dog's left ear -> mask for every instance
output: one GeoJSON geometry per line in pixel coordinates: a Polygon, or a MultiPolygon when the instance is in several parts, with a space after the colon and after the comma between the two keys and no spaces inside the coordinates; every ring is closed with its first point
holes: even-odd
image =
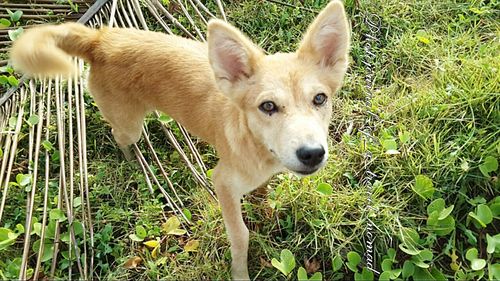
{"type": "Polygon", "coordinates": [[[258,60],[265,54],[237,29],[229,24],[223,21],[215,19],[210,21],[208,25],[208,42],[209,60],[219,86],[223,92],[231,91],[227,88],[240,81],[244,81],[254,74],[258,60]]]}
{"type": "Polygon", "coordinates": [[[343,5],[340,1],[333,0],[324,8],[309,27],[303,39],[297,52],[299,57],[308,60],[312,60],[325,67],[331,67],[340,62],[345,65],[347,64],[350,40],[350,31],[343,5]]]}

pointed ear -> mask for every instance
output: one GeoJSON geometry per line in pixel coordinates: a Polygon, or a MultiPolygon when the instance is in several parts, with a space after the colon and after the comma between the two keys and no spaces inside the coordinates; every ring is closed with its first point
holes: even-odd
{"type": "Polygon", "coordinates": [[[344,61],[345,65],[347,63],[350,41],[350,31],[343,5],[340,1],[333,0],[324,8],[309,27],[303,39],[297,52],[299,57],[308,60],[313,60],[323,66],[329,67],[334,66],[337,62],[344,61]]]}
{"type": "Polygon", "coordinates": [[[265,54],[237,29],[224,21],[218,20],[211,20],[208,24],[208,41],[209,61],[216,77],[217,81],[224,80],[231,83],[237,82],[239,80],[243,80],[253,75],[255,70],[257,61],[265,54]]]}

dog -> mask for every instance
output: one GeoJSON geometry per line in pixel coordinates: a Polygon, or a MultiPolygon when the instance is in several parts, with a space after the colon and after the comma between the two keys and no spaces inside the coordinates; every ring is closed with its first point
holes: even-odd
{"type": "Polygon", "coordinates": [[[249,279],[247,263],[249,232],[243,221],[240,201],[244,195],[264,184],[274,174],[288,170],[300,176],[311,175],[325,165],[328,157],[328,129],[332,111],[332,97],[340,88],[347,68],[350,43],[350,30],[343,5],[339,0],[333,0],[323,9],[308,28],[296,52],[267,55],[236,28],[223,21],[214,19],[209,22],[207,43],[155,32],[121,28],[92,29],[76,23],[43,26],[30,29],[15,41],[11,50],[11,59],[15,68],[29,75],[71,75],[75,70],[70,58],[74,56],[82,58],[90,64],[88,88],[104,118],[110,123],[114,139],[126,155],[130,156],[129,147],[140,139],[143,120],[150,111],[159,110],[169,115],[185,127],[188,131],[215,146],[219,160],[213,172],[212,179],[221,208],[232,257],[232,279],[249,279]]]}

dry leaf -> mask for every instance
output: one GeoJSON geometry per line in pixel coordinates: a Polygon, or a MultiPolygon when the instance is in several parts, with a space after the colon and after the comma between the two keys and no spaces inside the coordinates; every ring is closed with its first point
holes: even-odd
{"type": "Polygon", "coordinates": [[[312,274],[318,271],[320,267],[320,263],[315,259],[317,258],[313,258],[311,261],[306,259],[304,259],[305,268],[308,274],[312,274]]]}
{"type": "Polygon", "coordinates": [[[133,269],[137,267],[142,261],[142,258],[138,257],[133,257],[128,260],[127,260],[123,266],[127,269],[133,269]]]}
{"type": "Polygon", "coordinates": [[[261,256],[260,259],[260,264],[265,267],[269,268],[273,268],[273,265],[271,263],[261,256]]]}
{"type": "Polygon", "coordinates": [[[199,240],[189,240],[184,247],[184,250],[187,252],[196,252],[198,247],[199,247],[199,240]]]}

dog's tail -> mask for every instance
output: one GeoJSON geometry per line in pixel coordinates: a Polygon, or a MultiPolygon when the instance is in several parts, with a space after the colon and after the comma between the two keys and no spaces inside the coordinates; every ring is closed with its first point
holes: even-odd
{"type": "Polygon", "coordinates": [[[80,57],[87,61],[92,61],[94,57],[93,53],[98,41],[100,31],[89,28],[77,23],[67,23],[59,25],[47,25],[33,28],[25,31],[14,43],[11,50],[11,60],[14,68],[24,73],[31,75],[53,76],[58,74],[67,75],[74,73],[75,68],[70,59],[73,56],[80,57]]]}

